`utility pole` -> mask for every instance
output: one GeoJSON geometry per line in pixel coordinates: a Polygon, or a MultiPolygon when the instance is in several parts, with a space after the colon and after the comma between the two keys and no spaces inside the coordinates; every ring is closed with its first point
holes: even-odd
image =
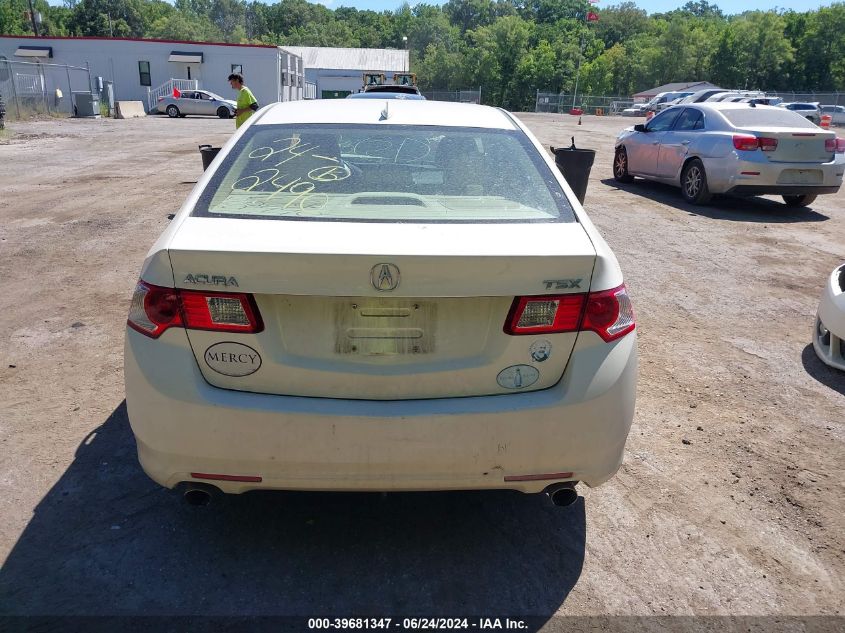
{"type": "MultiPolygon", "coordinates": [[[[580,71],[585,45],[584,31],[581,34],[579,50],[579,54],[576,72],[576,79],[573,97],[572,110],[576,107],[577,94],[580,76],[580,71]]],[[[584,19],[584,27],[587,28],[587,20],[591,5],[588,5],[588,8],[585,12],[584,19]]]]}
{"type": "Polygon", "coordinates": [[[36,13],[34,9],[32,0],[29,0],[29,4],[30,14],[34,34],[36,37],[40,36],[36,18],[36,13]]]}

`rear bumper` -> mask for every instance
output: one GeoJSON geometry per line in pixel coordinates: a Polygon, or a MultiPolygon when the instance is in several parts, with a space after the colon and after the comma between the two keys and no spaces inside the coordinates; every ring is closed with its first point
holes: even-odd
{"type": "Polygon", "coordinates": [[[262,482],[211,482],[230,494],[258,488],[300,490],[405,490],[510,489],[537,493],[555,481],[580,480],[593,487],[609,479],[619,468],[634,412],[637,367],[636,332],[608,345],[591,332],[580,334],[563,381],[549,389],[524,394],[408,401],[371,401],[294,397],[248,393],[214,388],[203,380],[183,330],[171,329],[156,341],[129,329],[126,336],[125,373],[128,411],[142,466],[150,477],[167,488],[192,479],[191,472],[260,476],[262,482]],[[507,476],[571,472],[573,476],[537,481],[504,481],[507,476]]]}
{"type": "Polygon", "coordinates": [[[705,166],[710,192],[715,194],[748,195],[799,195],[812,194],[816,195],[836,193],[841,186],[845,172],[845,156],[838,153],[830,163],[819,163],[772,162],[761,152],[744,152],[750,155],[741,157],[734,151],[726,157],[701,159],[705,166]],[[813,172],[814,180],[800,183],[791,182],[790,172],[813,172]]]}
{"type": "Polygon", "coordinates": [[[767,186],[741,185],[737,185],[725,192],[732,195],[743,196],[766,195],[804,195],[809,194],[816,195],[837,193],[840,187],[838,186],[795,186],[773,185],[767,186]]]}
{"type": "Polygon", "coordinates": [[[823,291],[813,332],[813,345],[817,354],[822,361],[831,366],[845,371],[845,289],[841,288],[844,282],[840,276],[845,274],[845,264],[834,270],[827,282],[823,291]],[[829,337],[822,337],[820,333],[820,323],[830,332],[829,337]]]}

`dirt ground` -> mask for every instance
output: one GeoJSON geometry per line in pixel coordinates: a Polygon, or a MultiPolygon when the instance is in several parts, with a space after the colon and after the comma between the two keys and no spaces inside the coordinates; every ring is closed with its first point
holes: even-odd
{"type": "Polygon", "coordinates": [[[145,254],[202,172],[197,144],[224,142],[233,122],[212,119],[64,120],[15,124],[0,140],[0,555],[0,615],[114,615],[421,615],[534,616],[538,626],[552,627],[558,615],[748,615],[752,616],[845,615],[845,374],[821,365],[810,346],[810,333],[823,282],[845,256],[845,191],[819,198],[810,209],[788,210],[778,198],[721,199],[701,208],[684,204],[678,189],[639,181],[620,187],[611,179],[613,137],[633,120],[558,115],[520,114],[545,145],[566,145],[573,133],[579,146],[598,149],[585,208],[619,258],[637,311],[641,364],[637,412],[622,469],[615,478],[566,510],[549,506],[541,498],[506,492],[378,495],[279,493],[250,494],[196,512],[146,478],[138,466],[123,401],[122,344],[128,302],[145,254]]]}

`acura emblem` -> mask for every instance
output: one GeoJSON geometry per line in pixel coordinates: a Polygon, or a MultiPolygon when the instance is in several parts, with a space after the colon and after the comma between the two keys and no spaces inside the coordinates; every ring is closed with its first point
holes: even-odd
{"type": "Polygon", "coordinates": [[[378,291],[391,291],[398,287],[400,280],[400,271],[396,265],[385,263],[381,263],[374,266],[371,271],[371,282],[374,288],[378,291]]]}

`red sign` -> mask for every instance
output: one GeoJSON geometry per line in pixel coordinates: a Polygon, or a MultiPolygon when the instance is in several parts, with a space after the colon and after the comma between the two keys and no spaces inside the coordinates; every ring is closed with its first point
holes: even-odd
{"type": "Polygon", "coordinates": [[[587,21],[591,22],[595,22],[599,21],[599,16],[595,12],[591,11],[587,13],[587,21]]]}

